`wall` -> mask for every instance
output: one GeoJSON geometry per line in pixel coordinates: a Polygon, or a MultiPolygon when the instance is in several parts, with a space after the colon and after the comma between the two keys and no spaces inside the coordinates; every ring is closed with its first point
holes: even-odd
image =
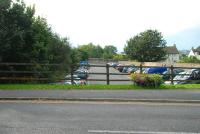
{"type": "MultiPolygon", "coordinates": [[[[173,65],[165,62],[143,62],[142,65],[147,66],[162,66],[167,65],[165,66],[169,66],[173,65]]],[[[173,66],[178,67],[200,67],[200,64],[194,63],[174,63],[173,66]]],[[[133,64],[139,66],[140,64],[140,62],[136,62],[126,61],[119,61],[120,64],[128,65],[133,64]]]]}
{"type": "Polygon", "coordinates": [[[89,58],[88,62],[90,63],[88,64],[105,64],[109,62],[119,62],[112,59],[110,59],[96,58],[89,58]]]}
{"type": "Polygon", "coordinates": [[[169,64],[174,64],[174,62],[178,62],[180,59],[179,58],[179,54],[168,54],[168,58],[164,61],[169,64]]]}

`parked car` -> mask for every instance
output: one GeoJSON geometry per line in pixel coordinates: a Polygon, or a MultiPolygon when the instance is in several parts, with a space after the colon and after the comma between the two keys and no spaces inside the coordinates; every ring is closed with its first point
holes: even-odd
{"type": "Polygon", "coordinates": [[[85,70],[77,70],[73,73],[76,75],[80,78],[83,79],[87,79],[88,75],[88,72],[85,70]]]}
{"type": "MultiPolygon", "coordinates": [[[[84,80],[74,80],[73,83],[74,81],[74,85],[86,85],[88,83],[84,80]]],[[[71,84],[71,81],[65,81],[70,84],[71,84]]]]}
{"type": "Polygon", "coordinates": [[[190,69],[192,70],[187,70],[189,71],[182,72],[175,76],[173,80],[175,80],[174,83],[175,84],[181,84],[196,83],[200,83],[200,74],[200,70],[198,69],[190,69]],[[182,81],[184,80],[199,80],[199,81],[182,81]],[[178,81],[179,80],[181,81],[178,81]]]}
{"type": "MultiPolygon", "coordinates": [[[[79,80],[81,79],[77,76],[79,75],[73,75],[73,79],[75,80],[79,80]]],[[[71,79],[71,75],[69,75],[65,76],[66,81],[67,80],[70,80],[71,79]]]]}
{"type": "MultiPolygon", "coordinates": [[[[140,73],[140,69],[138,67],[137,70],[133,73],[140,73]]],[[[145,73],[146,68],[142,68],[142,73],[145,73]]]]}
{"type": "Polygon", "coordinates": [[[131,64],[133,65],[124,66],[122,71],[123,73],[127,73],[134,72],[136,69],[135,65],[131,64]]]}
{"type": "Polygon", "coordinates": [[[134,73],[140,68],[136,67],[129,67],[127,71],[127,73],[130,73],[128,74],[133,73],[134,73]]]}
{"type": "Polygon", "coordinates": [[[161,74],[166,71],[167,71],[167,67],[152,67],[150,68],[145,70],[145,73],[152,74],[161,74]]]}
{"type": "MultiPolygon", "coordinates": [[[[76,85],[85,85],[87,83],[86,80],[79,78],[78,75],[73,75],[74,84],[73,82],[73,84],[76,85]]],[[[71,85],[72,84],[71,81],[71,75],[68,75],[64,78],[66,79],[61,82],[64,84],[70,84],[71,85]]]]}
{"type": "MultiPolygon", "coordinates": [[[[71,80],[62,80],[64,81],[53,83],[54,84],[59,84],[70,85],[86,85],[86,81],[84,80],[73,80],[73,84],[72,84],[71,80]]],[[[52,83],[51,82],[51,84],[52,84],[52,83]]]]}
{"type": "Polygon", "coordinates": [[[122,73],[127,73],[128,72],[128,68],[130,67],[124,67],[122,71],[122,73]]]}
{"type": "Polygon", "coordinates": [[[116,63],[113,63],[112,66],[114,68],[115,68],[120,64],[116,63]]]}
{"type": "Polygon", "coordinates": [[[80,61],[80,67],[82,67],[86,69],[89,69],[90,65],[88,62],[89,61],[80,61]]]}
{"type": "Polygon", "coordinates": [[[121,64],[117,66],[117,70],[120,72],[122,72],[125,65],[121,65],[121,64]]]}
{"type": "Polygon", "coordinates": [[[115,68],[118,64],[119,63],[114,62],[110,62],[106,64],[108,64],[108,65],[115,68]]]}
{"type": "MultiPolygon", "coordinates": [[[[170,77],[171,72],[169,68],[168,70],[162,73],[163,77],[163,80],[168,81],[166,80],[170,80],[171,76],[170,77]]],[[[178,69],[173,69],[173,78],[177,75],[182,72],[184,72],[184,70],[180,68],[176,68],[178,69]]]]}

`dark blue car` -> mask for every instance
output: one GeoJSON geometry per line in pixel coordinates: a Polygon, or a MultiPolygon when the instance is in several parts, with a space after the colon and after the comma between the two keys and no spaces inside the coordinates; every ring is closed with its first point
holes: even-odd
{"type": "Polygon", "coordinates": [[[166,71],[167,71],[167,68],[165,67],[153,67],[148,69],[147,68],[146,73],[151,74],[161,74],[166,71]]]}

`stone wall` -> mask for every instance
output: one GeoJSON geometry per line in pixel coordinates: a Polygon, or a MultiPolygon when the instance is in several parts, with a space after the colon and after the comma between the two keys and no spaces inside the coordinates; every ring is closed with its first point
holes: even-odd
{"type": "MultiPolygon", "coordinates": [[[[200,64],[196,63],[174,63],[173,66],[176,67],[199,67],[200,69],[200,64]]],[[[171,64],[168,64],[164,62],[143,62],[142,65],[145,66],[171,66],[171,64]]],[[[142,63],[138,62],[126,61],[119,61],[120,64],[128,65],[133,64],[138,66],[142,63]]]]}
{"type": "Polygon", "coordinates": [[[109,62],[118,62],[118,61],[111,59],[95,58],[89,58],[89,61],[88,59],[89,64],[105,64],[109,62]]]}

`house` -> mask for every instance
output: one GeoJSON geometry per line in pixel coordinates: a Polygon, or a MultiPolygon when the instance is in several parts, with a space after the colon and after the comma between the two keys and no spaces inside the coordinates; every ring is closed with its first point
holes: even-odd
{"type": "Polygon", "coordinates": [[[179,55],[180,57],[179,52],[175,44],[172,46],[168,46],[166,47],[167,59],[166,58],[165,62],[168,63],[172,64],[179,61],[180,59],[179,55]]]}
{"type": "Polygon", "coordinates": [[[189,54],[188,57],[193,56],[194,56],[198,59],[200,60],[200,46],[195,49],[192,47],[192,49],[191,49],[189,54]]]}

